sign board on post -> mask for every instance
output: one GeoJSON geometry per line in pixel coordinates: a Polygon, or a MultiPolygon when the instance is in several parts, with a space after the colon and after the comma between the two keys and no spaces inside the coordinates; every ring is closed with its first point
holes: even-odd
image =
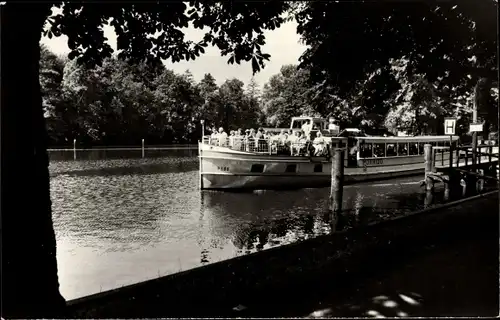
{"type": "Polygon", "coordinates": [[[477,123],[479,124],[470,124],[470,130],[468,131],[473,132],[482,132],[483,130],[483,124],[481,123],[477,123]]]}
{"type": "Polygon", "coordinates": [[[455,135],[456,119],[457,118],[445,118],[444,121],[444,134],[447,135],[455,135]]]}

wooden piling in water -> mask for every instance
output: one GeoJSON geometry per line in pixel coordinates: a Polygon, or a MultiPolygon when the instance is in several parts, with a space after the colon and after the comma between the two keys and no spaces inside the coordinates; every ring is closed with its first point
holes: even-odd
{"type": "Polygon", "coordinates": [[[342,208],[343,195],[344,173],[344,149],[336,148],[338,149],[334,149],[334,154],[332,158],[331,178],[331,182],[330,203],[329,208],[331,212],[337,213],[341,212],[342,208]]]}
{"type": "Polygon", "coordinates": [[[141,145],[142,153],[142,158],[146,157],[145,156],[145,142],[143,138],[142,141],[142,147],[141,145]]]}
{"type": "Polygon", "coordinates": [[[453,162],[454,158],[453,154],[455,150],[454,150],[452,141],[450,141],[450,149],[448,175],[448,179],[445,183],[445,198],[455,197],[457,195],[461,192],[461,186],[460,179],[461,181],[460,173],[455,169],[458,169],[459,161],[459,153],[456,154],[456,162],[457,168],[454,168],[453,162]]]}
{"type": "Polygon", "coordinates": [[[433,196],[434,196],[432,191],[430,190],[426,190],[426,194],[424,200],[424,208],[427,208],[432,205],[433,200],[433,196]]]}
{"type": "Polygon", "coordinates": [[[74,139],[73,144],[73,155],[75,161],[77,157],[76,152],[76,139],[74,139]]]}
{"type": "Polygon", "coordinates": [[[433,168],[433,152],[432,145],[430,144],[425,144],[424,147],[425,169],[425,179],[426,191],[430,191],[434,189],[434,182],[430,176],[432,174],[433,168]]]}

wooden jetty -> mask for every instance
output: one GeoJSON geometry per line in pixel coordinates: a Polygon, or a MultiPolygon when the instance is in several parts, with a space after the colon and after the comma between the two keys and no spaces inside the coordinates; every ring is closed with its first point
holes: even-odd
{"type": "Polygon", "coordinates": [[[499,145],[484,145],[478,145],[476,150],[470,146],[450,147],[441,147],[425,145],[425,185],[427,191],[433,191],[435,182],[443,182],[445,186],[445,192],[457,192],[461,191],[463,195],[482,191],[485,182],[498,182],[498,167],[499,145]]]}

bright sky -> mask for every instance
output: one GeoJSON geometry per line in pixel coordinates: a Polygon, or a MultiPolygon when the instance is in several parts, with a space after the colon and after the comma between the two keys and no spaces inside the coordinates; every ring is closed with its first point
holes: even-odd
{"type": "MultiPolygon", "coordinates": [[[[265,32],[266,42],[262,51],[271,55],[270,61],[267,62],[265,68],[255,75],[255,80],[261,88],[272,75],[279,73],[281,66],[287,64],[297,64],[299,58],[306,48],[306,46],[299,43],[299,36],[296,32],[296,23],[293,21],[283,25],[278,29],[265,32]]],[[[199,57],[194,61],[183,61],[176,63],[166,62],[166,67],[178,73],[182,73],[189,69],[197,82],[203,77],[205,73],[211,73],[220,86],[226,79],[237,77],[247,85],[252,76],[251,62],[243,62],[239,65],[235,64],[231,65],[227,64],[228,56],[222,57],[218,48],[214,47],[210,47],[206,49],[204,54],[199,57]]],[[[56,54],[66,54],[70,51],[67,45],[67,37],[63,35],[59,37],[50,39],[43,37],[41,42],[49,47],[49,49],[56,54]]],[[[112,27],[108,26],[104,26],[103,30],[111,47],[116,50],[116,35],[112,27]]],[[[203,31],[191,27],[186,29],[185,34],[187,39],[198,40],[203,36],[203,31]]]]}

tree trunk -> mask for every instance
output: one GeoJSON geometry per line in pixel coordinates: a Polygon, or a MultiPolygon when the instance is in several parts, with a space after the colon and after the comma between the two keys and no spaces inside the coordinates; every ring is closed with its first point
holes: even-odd
{"type": "Polygon", "coordinates": [[[1,7],[1,54],[2,60],[1,77],[2,81],[1,126],[1,166],[2,184],[1,188],[2,234],[2,318],[43,318],[64,317],[65,301],[59,291],[56,256],[56,244],[52,221],[47,148],[47,134],[43,112],[39,81],[39,62],[40,54],[39,43],[44,22],[50,11],[51,5],[46,3],[23,5],[10,2],[1,7]]]}

